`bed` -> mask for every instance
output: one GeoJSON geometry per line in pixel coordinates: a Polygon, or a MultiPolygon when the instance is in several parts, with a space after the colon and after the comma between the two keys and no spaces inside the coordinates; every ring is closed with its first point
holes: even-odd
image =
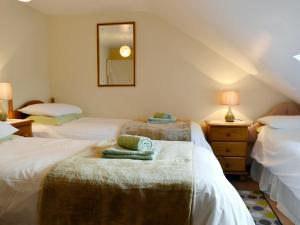
{"type": "MultiPolygon", "coordinates": [[[[35,122],[32,126],[33,136],[39,137],[56,138],[65,138],[87,140],[98,140],[114,139],[119,133],[120,129],[122,125],[131,120],[128,119],[106,118],[96,117],[83,117],[58,126],[47,125],[35,122]]],[[[190,126],[191,130],[191,140],[194,144],[205,147],[211,149],[204,136],[201,126],[195,122],[192,121],[190,126]]],[[[35,104],[43,103],[44,102],[37,100],[27,102],[19,108],[21,108],[35,104]]],[[[25,118],[29,116],[18,111],[15,111],[16,118],[25,118]]]]}
{"type": "MultiPolygon", "coordinates": [[[[11,140],[5,141],[0,144],[0,224],[11,225],[37,225],[37,208],[39,196],[43,179],[52,167],[57,163],[79,152],[83,152],[96,144],[94,141],[82,140],[39,138],[34,137],[30,138],[16,137],[11,140]]],[[[204,147],[194,145],[193,152],[193,200],[191,214],[192,224],[197,225],[217,225],[221,224],[240,225],[255,225],[250,214],[242,200],[232,185],[227,180],[223,174],[221,167],[211,150],[204,147]]],[[[171,142],[157,141],[162,144],[176,145],[176,142],[171,142]]],[[[100,161],[106,159],[99,159],[100,161]]]]}
{"type": "Polygon", "coordinates": [[[300,224],[300,170],[299,166],[300,160],[300,130],[297,125],[298,115],[300,115],[300,109],[298,105],[290,103],[286,103],[275,107],[265,118],[275,118],[276,123],[281,122],[278,124],[271,124],[262,126],[263,124],[259,123],[259,133],[251,154],[251,156],[254,160],[251,169],[251,176],[255,181],[259,182],[260,190],[270,195],[271,199],[277,202],[277,208],[287,216],[292,221],[297,225],[300,224]],[[289,124],[288,123],[289,119],[295,120],[289,124]],[[287,117],[287,122],[282,123],[285,119],[287,117]],[[286,117],[283,115],[291,115],[286,117]]]}

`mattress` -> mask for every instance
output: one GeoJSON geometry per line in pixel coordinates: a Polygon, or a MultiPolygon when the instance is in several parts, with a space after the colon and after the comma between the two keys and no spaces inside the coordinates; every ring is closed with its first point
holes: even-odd
{"type": "Polygon", "coordinates": [[[300,225],[300,150],[300,129],[274,129],[264,126],[261,131],[255,144],[251,155],[256,161],[252,164],[251,175],[253,179],[259,182],[261,190],[269,194],[272,199],[277,202],[277,207],[291,220],[296,224],[300,225]]]}
{"type": "MultiPolygon", "coordinates": [[[[0,225],[37,225],[37,206],[40,187],[42,179],[52,166],[56,163],[78,152],[85,150],[96,143],[92,141],[86,141],[63,139],[33,138],[21,138],[21,137],[2,143],[0,148],[0,225]]],[[[203,147],[195,146],[193,153],[194,186],[192,216],[192,224],[197,225],[217,225],[221,224],[236,225],[240,224],[247,225],[255,225],[250,214],[242,200],[232,185],[227,181],[217,160],[211,151],[203,147]]]]}
{"type": "MultiPolygon", "coordinates": [[[[125,122],[130,121],[127,119],[113,119],[109,118],[89,117],[82,117],[84,118],[77,119],[59,126],[54,126],[41,124],[37,123],[33,123],[32,130],[33,128],[33,135],[37,137],[58,138],[83,139],[84,140],[98,140],[98,141],[110,139],[114,139],[118,134],[121,127],[125,122]]],[[[197,145],[205,147],[211,149],[205,138],[202,129],[197,123],[193,122],[191,124],[191,138],[193,143],[197,145]]]]}

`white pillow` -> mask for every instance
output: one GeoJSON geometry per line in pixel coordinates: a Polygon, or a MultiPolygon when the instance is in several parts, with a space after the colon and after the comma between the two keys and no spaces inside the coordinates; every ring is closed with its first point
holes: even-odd
{"type": "Polygon", "coordinates": [[[258,119],[258,122],[267,125],[272,128],[279,129],[293,129],[300,128],[300,116],[269,116],[265,117],[258,119]]]}
{"type": "Polygon", "coordinates": [[[78,114],[82,113],[82,110],[78,107],[73,105],[57,103],[47,103],[43,104],[35,104],[27,106],[18,110],[19,111],[26,114],[30,115],[41,116],[45,116],[56,117],[65,115],[70,114],[78,114]]]}
{"type": "Polygon", "coordinates": [[[9,124],[5,122],[0,122],[0,139],[3,138],[4,138],[13,134],[19,130],[9,124]]]}

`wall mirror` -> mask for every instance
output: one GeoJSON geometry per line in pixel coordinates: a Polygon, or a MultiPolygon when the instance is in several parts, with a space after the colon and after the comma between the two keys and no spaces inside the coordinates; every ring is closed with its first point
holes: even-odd
{"type": "Polygon", "coordinates": [[[97,24],[97,47],[98,85],[99,87],[106,86],[135,86],[135,28],[135,22],[125,22],[123,23],[113,23],[97,24]]]}

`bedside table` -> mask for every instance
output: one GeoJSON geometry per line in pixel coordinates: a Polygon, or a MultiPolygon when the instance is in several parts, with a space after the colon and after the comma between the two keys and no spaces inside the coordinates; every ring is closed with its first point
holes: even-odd
{"type": "Polygon", "coordinates": [[[18,129],[20,130],[14,134],[17,135],[27,137],[32,137],[32,122],[34,121],[30,120],[14,119],[8,119],[7,122],[14,127],[18,129]]]}
{"type": "Polygon", "coordinates": [[[246,174],[247,175],[246,165],[248,154],[248,128],[251,124],[251,122],[241,121],[234,122],[214,121],[206,121],[207,129],[207,134],[208,140],[214,152],[220,163],[225,174],[232,174],[241,175],[242,180],[246,174]]]}

